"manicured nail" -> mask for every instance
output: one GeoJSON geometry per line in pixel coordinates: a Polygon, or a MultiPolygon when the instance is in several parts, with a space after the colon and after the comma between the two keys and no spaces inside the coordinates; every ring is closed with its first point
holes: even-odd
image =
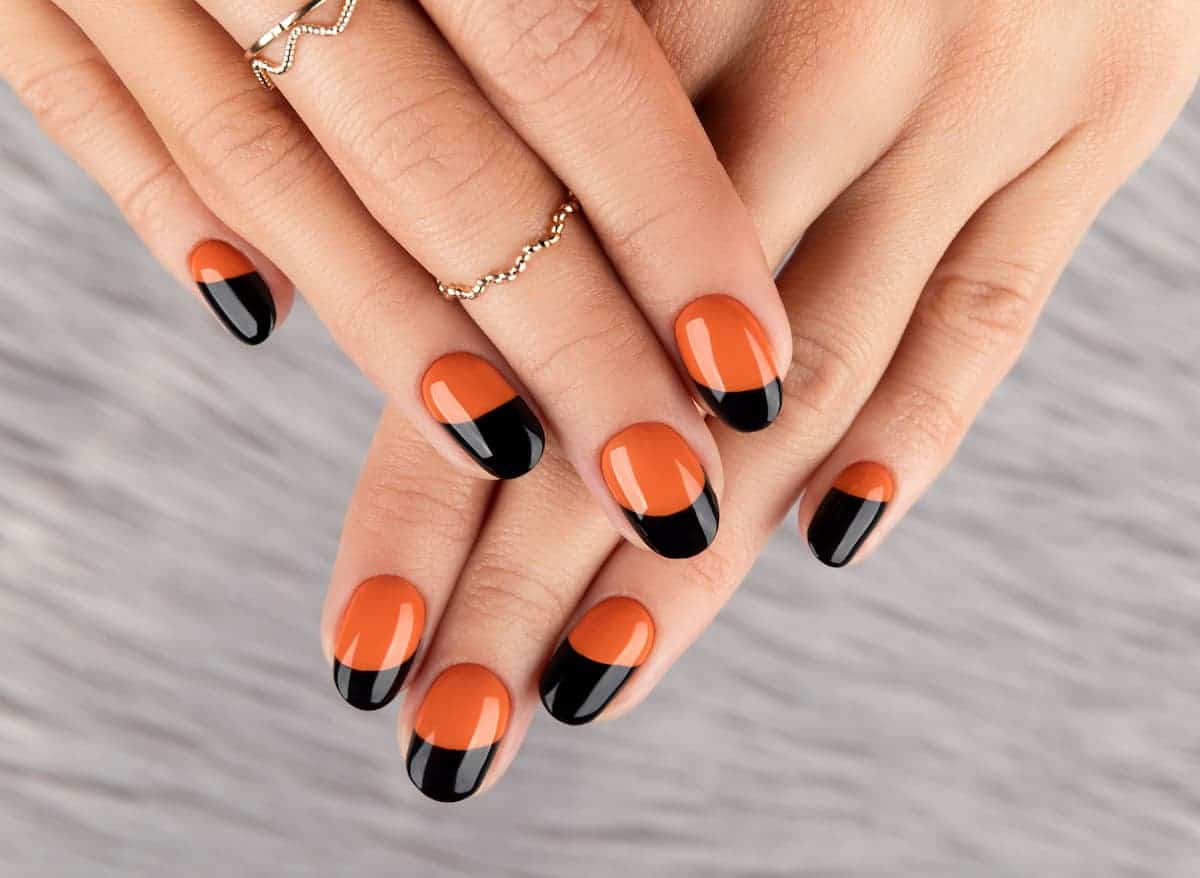
{"type": "Polygon", "coordinates": [[[333,677],[338,691],[349,704],[363,710],[376,710],[390,703],[401,689],[421,640],[425,619],[425,605],[416,588],[405,579],[395,576],[377,576],[363,582],[354,592],[342,615],[335,642],[333,677]]]}
{"type": "Polygon", "coordinates": [[[654,639],[654,625],[649,613],[639,602],[627,597],[613,597],[599,603],[584,615],[559,647],[544,671],[539,686],[542,702],[553,717],[569,725],[583,725],[598,716],[650,654],[654,639]]]}
{"type": "Polygon", "coordinates": [[[645,422],[628,427],[609,440],[602,453],[602,472],[610,491],[637,532],[651,549],[664,557],[678,559],[691,557],[705,550],[716,537],[719,519],[718,504],[701,464],[683,438],[673,429],[663,423],[645,422]]]}
{"type": "Polygon", "coordinates": [[[844,470],[819,505],[808,528],[807,538],[814,555],[822,562],[833,567],[842,567],[850,561],[878,523],[894,493],[894,481],[888,469],[878,463],[858,462],[844,470]]]}
{"type": "Polygon", "coordinates": [[[207,302],[231,334],[248,345],[257,345],[266,340],[274,329],[276,318],[275,303],[266,282],[245,255],[225,242],[212,240],[200,244],[193,251],[190,258],[190,267],[194,279],[207,302]]]}
{"type": "Polygon", "coordinates": [[[459,664],[446,669],[434,681],[416,715],[406,763],[410,779],[423,794],[436,801],[453,802],[467,798],[479,788],[485,777],[495,752],[507,728],[511,706],[509,693],[496,674],[477,664],[459,664]]]}
{"type": "Polygon", "coordinates": [[[710,295],[693,301],[680,314],[675,323],[676,341],[684,363],[700,395],[714,413],[728,425],[742,432],[758,431],[768,426],[778,417],[782,403],[782,385],[771,346],[762,328],[749,309],[737,299],[726,295],[710,295]]]}
{"type": "Polygon", "coordinates": [[[429,367],[422,381],[423,400],[428,410],[487,472],[500,479],[512,479],[528,473],[538,464],[545,446],[545,435],[542,425],[528,405],[497,369],[480,357],[462,352],[442,356],[429,367]]]}

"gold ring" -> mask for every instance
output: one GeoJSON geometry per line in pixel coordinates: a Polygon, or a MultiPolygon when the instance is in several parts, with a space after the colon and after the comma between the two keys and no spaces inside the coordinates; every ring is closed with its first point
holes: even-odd
{"type": "Polygon", "coordinates": [[[336,36],[341,34],[349,24],[359,0],[345,0],[342,10],[335,24],[326,26],[302,24],[303,19],[326,2],[326,0],[308,0],[303,5],[283,18],[268,30],[245,51],[245,57],[258,81],[267,91],[275,88],[271,77],[285,75],[294,66],[297,41],[305,35],[322,36],[336,36]],[[274,65],[259,56],[284,34],[288,34],[280,62],[274,65]]]}
{"type": "Polygon", "coordinates": [[[516,280],[526,269],[529,261],[534,254],[555,245],[560,241],[569,217],[580,210],[579,202],[572,193],[568,192],[566,200],[551,217],[546,231],[542,237],[523,246],[522,250],[510,268],[481,276],[470,287],[453,285],[437,281],[437,291],[448,300],[470,301],[479,297],[489,286],[505,284],[516,280]]]}

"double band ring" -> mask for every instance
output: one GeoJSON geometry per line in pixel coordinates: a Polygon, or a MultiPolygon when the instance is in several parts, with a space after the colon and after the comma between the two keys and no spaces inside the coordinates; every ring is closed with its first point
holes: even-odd
{"type": "Polygon", "coordinates": [[[271,77],[285,75],[294,66],[297,42],[305,35],[320,36],[336,36],[345,31],[354,13],[358,0],[345,0],[341,13],[334,25],[320,26],[301,23],[308,15],[324,4],[327,0],[308,0],[303,5],[280,20],[267,31],[246,50],[245,57],[250,63],[251,69],[261,85],[268,90],[275,88],[271,77]],[[280,61],[274,65],[262,58],[262,53],[285,34],[287,38],[280,61]]]}

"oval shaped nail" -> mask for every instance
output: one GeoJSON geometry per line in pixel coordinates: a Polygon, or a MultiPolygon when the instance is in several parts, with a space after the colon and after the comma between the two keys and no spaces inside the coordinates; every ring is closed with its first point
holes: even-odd
{"type": "Polygon", "coordinates": [[[442,672],[431,685],[416,715],[407,758],[408,774],[415,786],[427,797],[442,802],[456,802],[471,796],[482,784],[507,727],[511,710],[511,701],[507,688],[495,674],[481,665],[468,663],[451,666],[442,672]]]}
{"type": "Polygon", "coordinates": [[[838,477],[819,505],[810,523],[807,534],[807,541],[816,558],[830,567],[842,567],[851,561],[879,522],[894,494],[894,480],[889,470],[881,464],[862,460],[846,468],[838,477]]]}
{"type": "Polygon", "coordinates": [[[249,259],[239,250],[226,242],[211,240],[199,244],[192,252],[189,262],[193,278],[203,296],[221,322],[234,337],[248,345],[258,345],[265,341],[274,330],[276,319],[275,303],[266,282],[249,259]]]}
{"type": "Polygon", "coordinates": [[[664,557],[678,559],[691,557],[705,550],[715,539],[719,524],[719,507],[704,470],[695,454],[680,435],[665,423],[645,422],[628,427],[610,439],[602,452],[602,472],[609,490],[634,528],[650,548],[664,557]]]}
{"type": "Polygon", "coordinates": [[[611,597],[592,607],[578,622],[555,652],[540,680],[539,689],[543,705],[554,718],[569,725],[585,724],[596,718],[624,686],[649,655],[654,643],[655,629],[651,616],[641,603],[629,597],[611,597]]]}
{"type": "Polygon", "coordinates": [[[348,602],[340,620],[335,641],[333,674],[336,687],[348,704],[363,710],[376,710],[385,706],[394,699],[402,687],[420,643],[425,623],[425,605],[417,589],[406,579],[396,576],[375,576],[359,585],[348,602]]]}
{"type": "Polygon", "coordinates": [[[443,356],[430,366],[422,379],[422,397],[428,411],[486,472],[500,479],[514,479],[531,471],[540,460],[545,446],[544,428],[530,407],[497,369],[485,360],[473,354],[461,352],[443,356]]]}
{"type": "Polygon", "coordinates": [[[693,301],[679,315],[675,324],[675,336],[680,354],[699,394],[714,414],[731,427],[742,432],[752,432],[764,429],[776,420],[782,407],[782,385],[772,348],[763,329],[750,310],[741,301],[728,295],[714,294],[693,301]]]}

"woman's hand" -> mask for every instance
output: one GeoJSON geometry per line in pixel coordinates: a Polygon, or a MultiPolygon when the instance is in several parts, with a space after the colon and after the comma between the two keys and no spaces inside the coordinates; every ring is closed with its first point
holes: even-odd
{"type": "Polygon", "coordinates": [[[1105,198],[1159,141],[1194,82],[1200,58],[1200,8],[1181,4],[975,2],[918,5],[754,2],[696,7],[662,1],[641,3],[690,90],[699,98],[708,132],[757,222],[769,256],[781,261],[801,232],[808,231],[780,278],[795,343],[784,412],[775,428],[759,437],[713,427],[726,468],[725,526],[710,552],[680,564],[617,544],[564,461],[552,453],[532,477],[496,488],[467,481],[430,458],[393,408],[385,415],[350,507],[325,609],[321,635],[341,691],[359,707],[382,707],[408,679],[410,690],[398,723],[411,777],[428,796],[455,801],[495,781],[514,757],[539,697],[556,717],[570,724],[619,715],[641,701],[730,596],[802,488],[801,523],[821,560],[839,566],[872,550],[945,465],[987,394],[1012,363],[1076,242],[1105,198]]]}
{"type": "Polygon", "coordinates": [[[643,20],[626,0],[587,3],[432,0],[418,3],[332,0],[304,22],[326,24],[353,12],[344,34],[300,36],[292,69],[273,78],[277,93],[259,87],[241,51],[301,0],[150,0],[134,4],[88,0],[15,0],[0,36],[3,72],[57,138],[108,188],[154,251],[182,280],[193,280],[232,333],[251,343],[263,341],[291,303],[290,277],[298,284],[348,354],[447,459],[498,478],[521,476],[539,462],[547,426],[621,532],[670,557],[701,552],[715,535],[723,477],[714,442],[679,375],[687,372],[714,411],[743,429],[763,429],[779,411],[781,365],[791,357],[785,318],[753,227],[677,79],[643,20]],[[560,243],[531,255],[527,273],[459,308],[438,298],[433,277],[470,288],[479,275],[511,267],[565,198],[564,183],[583,201],[587,215],[563,213],[560,243]]]}

